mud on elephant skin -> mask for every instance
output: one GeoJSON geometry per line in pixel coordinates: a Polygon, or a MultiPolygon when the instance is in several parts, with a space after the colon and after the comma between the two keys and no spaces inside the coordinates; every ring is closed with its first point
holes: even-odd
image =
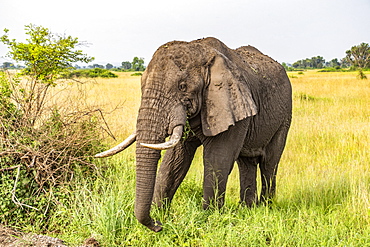
{"type": "Polygon", "coordinates": [[[153,200],[160,207],[164,200],[170,202],[189,169],[197,148],[203,144],[204,179],[203,184],[204,209],[209,207],[212,198],[218,198],[216,203],[220,208],[224,202],[224,195],[229,174],[236,160],[239,167],[240,175],[240,200],[248,206],[269,199],[274,195],[276,186],[276,175],[278,164],[284,148],[291,120],[292,103],[290,82],[283,67],[275,61],[251,46],[244,46],[237,49],[231,49],[215,38],[206,38],[189,42],[172,41],[158,48],[142,77],[141,84],[142,95],[135,132],[121,144],[95,157],[105,157],[118,153],[136,141],[136,186],[135,215],[139,221],[153,231],[158,231],[162,229],[160,222],[155,222],[150,216],[150,208],[153,200]],[[194,134],[184,139],[180,138],[187,120],[194,134]],[[256,186],[257,168],[261,170],[262,192],[258,197],[256,186]],[[158,162],[162,149],[168,149],[157,174],[158,162]],[[167,143],[164,139],[171,136],[167,143]]]}

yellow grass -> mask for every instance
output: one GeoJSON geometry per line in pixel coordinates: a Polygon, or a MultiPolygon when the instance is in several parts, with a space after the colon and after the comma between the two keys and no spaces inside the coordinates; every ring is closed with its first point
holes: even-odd
{"type": "MultiPolygon", "coordinates": [[[[369,152],[370,146],[370,80],[357,80],[355,72],[340,72],[322,73],[315,71],[306,71],[303,75],[296,72],[288,72],[293,88],[293,120],[286,147],[278,172],[278,191],[277,198],[286,198],[293,191],[299,189],[303,190],[310,186],[315,189],[328,183],[348,183],[352,186],[358,186],[357,194],[362,192],[367,206],[370,207],[369,198],[360,187],[369,186],[357,182],[369,178],[370,162],[369,152]]],[[[140,77],[130,76],[131,73],[119,73],[119,77],[112,79],[99,79],[94,83],[89,83],[87,101],[95,105],[100,105],[104,112],[111,112],[117,105],[122,106],[107,116],[107,120],[119,142],[134,129],[140,100],[140,77]]],[[[235,168],[230,177],[228,188],[227,197],[234,201],[238,199],[238,174],[235,168]]],[[[201,157],[197,156],[188,176],[196,176],[201,184],[202,176],[198,170],[202,170],[201,157]]]]}
{"type": "Polygon", "coordinates": [[[118,78],[104,79],[100,79],[96,80],[96,84],[92,84],[89,93],[88,100],[96,105],[100,105],[104,112],[109,113],[106,117],[112,131],[117,138],[123,138],[135,130],[137,114],[140,104],[141,91],[140,93],[141,77],[139,76],[131,76],[132,73],[122,72],[120,73],[114,72],[120,76],[118,78]]]}
{"type": "MultiPolygon", "coordinates": [[[[116,78],[112,78],[84,79],[82,83],[73,82],[71,87],[71,82],[60,83],[54,90],[53,97],[58,104],[63,104],[66,108],[70,104],[78,103],[89,107],[92,109],[101,109],[112,132],[118,141],[126,137],[134,131],[135,127],[138,109],[140,105],[140,100],[141,94],[140,90],[141,80],[141,76],[131,76],[132,72],[114,72],[120,77],[116,78]],[[64,97],[70,97],[67,99],[64,97]]],[[[108,141],[115,142],[112,140],[106,140],[108,141]]]]}
{"type": "MultiPolygon", "coordinates": [[[[279,180],[289,179],[291,172],[299,172],[308,174],[307,168],[314,177],[322,175],[326,171],[343,173],[351,169],[361,169],[365,172],[369,170],[370,166],[363,164],[364,160],[368,160],[368,150],[370,146],[370,80],[356,80],[356,72],[335,72],[325,73],[314,71],[306,71],[303,75],[293,72],[288,73],[293,86],[293,119],[286,149],[284,153],[279,172],[279,180]],[[343,161],[345,155],[347,160],[343,161]]],[[[120,72],[118,78],[104,79],[100,78],[83,86],[86,93],[86,100],[90,105],[99,106],[106,114],[106,118],[114,135],[117,137],[118,141],[123,139],[135,129],[136,118],[140,102],[140,77],[132,76],[130,72],[120,72]]],[[[237,180],[237,174],[233,174],[231,181],[237,180]]]]}
{"type": "Polygon", "coordinates": [[[338,205],[352,202],[351,206],[361,208],[360,212],[365,216],[370,212],[370,197],[369,193],[370,163],[370,80],[356,80],[356,73],[323,73],[311,71],[299,76],[295,73],[288,73],[299,78],[291,78],[294,97],[293,120],[286,148],[282,160],[278,176],[278,199],[285,200],[291,200],[289,195],[298,190],[310,193],[323,191],[323,197],[327,196],[331,189],[333,194],[348,193],[348,202],[338,201],[338,205]]]}

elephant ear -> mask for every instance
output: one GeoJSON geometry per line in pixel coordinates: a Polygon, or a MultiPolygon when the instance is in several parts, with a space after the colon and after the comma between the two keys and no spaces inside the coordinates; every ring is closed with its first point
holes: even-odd
{"type": "Polygon", "coordinates": [[[206,136],[214,136],[226,130],[238,121],[257,114],[257,108],[252,96],[252,94],[246,79],[241,74],[238,68],[226,57],[219,53],[214,59],[212,65],[210,65],[207,78],[207,85],[204,92],[204,97],[203,106],[201,114],[203,133],[206,136]]]}

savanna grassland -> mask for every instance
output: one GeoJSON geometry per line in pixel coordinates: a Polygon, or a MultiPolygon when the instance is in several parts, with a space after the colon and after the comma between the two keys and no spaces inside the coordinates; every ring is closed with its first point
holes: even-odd
{"type": "MultiPolygon", "coordinates": [[[[189,173],[175,196],[171,209],[159,210],[153,207],[153,217],[164,223],[163,231],[159,233],[151,232],[136,221],[133,212],[135,185],[135,165],[134,146],[116,156],[96,161],[98,169],[96,178],[79,178],[69,191],[74,199],[60,205],[53,218],[55,235],[72,245],[77,245],[87,238],[92,236],[98,240],[102,246],[370,246],[370,80],[358,80],[355,73],[349,72],[322,73],[315,71],[306,71],[300,74],[293,72],[289,73],[293,88],[293,120],[286,147],[279,168],[277,182],[277,195],[271,205],[252,208],[241,207],[238,202],[239,186],[237,167],[234,168],[229,180],[225,206],[220,210],[216,209],[205,211],[201,208],[203,167],[200,152],[196,157],[189,173]]],[[[107,137],[107,143],[112,146],[121,141],[135,129],[136,116],[140,101],[140,77],[134,77],[127,73],[120,73],[118,78],[110,79],[99,79],[94,83],[84,84],[85,99],[88,104],[97,105],[106,113],[105,118],[117,140],[107,137]]]]}

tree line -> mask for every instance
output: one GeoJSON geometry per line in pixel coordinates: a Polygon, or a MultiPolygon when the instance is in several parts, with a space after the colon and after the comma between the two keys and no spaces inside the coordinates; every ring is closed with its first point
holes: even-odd
{"type": "Polygon", "coordinates": [[[335,58],[331,60],[326,62],[322,56],[317,56],[310,58],[302,59],[297,61],[292,64],[282,63],[286,70],[303,69],[313,69],[332,68],[336,69],[347,68],[351,68],[355,70],[361,70],[370,68],[370,47],[368,43],[361,43],[361,44],[353,46],[348,50],[346,52],[346,56],[341,59],[335,58]]]}
{"type": "MultiPolygon", "coordinates": [[[[125,61],[120,64],[122,65],[117,67],[110,63],[105,64],[107,65],[96,64],[96,63],[91,65],[85,66],[82,67],[76,64],[77,65],[72,66],[73,68],[78,69],[86,68],[89,69],[95,69],[97,68],[102,69],[122,71],[144,71],[146,67],[144,64],[144,58],[134,57],[132,62],[126,61],[125,61]]],[[[10,62],[3,62],[3,63],[0,67],[0,68],[7,69],[22,69],[26,67],[24,66],[10,62]]]]}
{"type": "MultiPolygon", "coordinates": [[[[123,71],[144,71],[146,67],[144,64],[144,58],[134,57],[132,62],[126,61],[122,62],[121,65],[122,66],[115,66],[110,63],[108,63],[104,66],[105,65],[95,64],[87,66],[87,68],[93,69],[97,68],[110,70],[123,71]]],[[[77,66],[77,68],[81,68],[82,67],[77,66]]]]}
{"type": "MultiPolygon", "coordinates": [[[[73,68],[78,69],[86,68],[90,69],[94,69],[98,68],[99,69],[103,69],[121,71],[144,71],[146,67],[144,64],[144,58],[134,57],[132,62],[126,61],[122,62],[120,66],[117,67],[108,62],[106,65],[96,64],[94,64],[82,67],[78,65],[74,65],[73,68]]],[[[25,66],[19,65],[9,62],[3,62],[3,63],[0,67],[0,68],[7,69],[21,69],[25,68],[25,66]]]]}

